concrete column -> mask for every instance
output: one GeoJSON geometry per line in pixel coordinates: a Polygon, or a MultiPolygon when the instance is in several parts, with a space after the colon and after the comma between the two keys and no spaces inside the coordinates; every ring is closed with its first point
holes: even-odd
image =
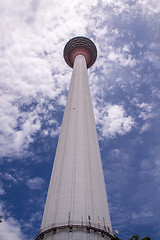
{"type": "MultiPolygon", "coordinates": [[[[68,97],[60,134],[55,158],[50,183],[45,208],[41,227],[41,231],[43,231],[54,226],[64,225],[68,223],[75,224],[91,224],[96,226],[107,227],[112,231],[109,212],[102,166],[98,142],[95,122],[89,86],[86,62],[84,55],[78,55],[75,59],[68,97]]],[[[102,239],[101,235],[98,233],[88,233],[83,229],[81,230],[74,230],[70,232],[67,230],[60,230],[54,235],[51,233],[45,235],[44,240],[58,239],[60,240],[71,239],[75,240],[84,239],[102,239]]],[[[111,239],[106,237],[105,237],[105,239],[111,239]]]]}

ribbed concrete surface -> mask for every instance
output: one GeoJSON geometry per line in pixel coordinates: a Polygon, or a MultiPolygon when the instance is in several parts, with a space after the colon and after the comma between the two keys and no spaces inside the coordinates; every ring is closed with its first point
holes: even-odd
{"type": "MultiPolygon", "coordinates": [[[[80,222],[88,223],[88,216],[90,216],[90,223],[99,224],[107,227],[108,225],[111,230],[111,225],[105,186],[97,136],[89,85],[85,57],[81,55],[78,55],[75,60],[69,92],[58,144],[51,178],[44,213],[41,227],[42,231],[52,226],[52,224],[58,225],[70,221],[73,223],[80,222]]],[[[82,239],[101,239],[101,236],[93,233],[88,233],[85,231],[76,230],[71,233],[65,230],[57,232],[55,235],[51,234],[45,235],[44,239],[49,240],[53,239],[60,240],[71,239],[75,240],[82,239]]]]}

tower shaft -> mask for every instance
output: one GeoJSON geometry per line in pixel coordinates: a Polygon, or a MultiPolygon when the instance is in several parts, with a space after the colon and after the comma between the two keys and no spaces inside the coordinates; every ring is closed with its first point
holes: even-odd
{"type": "MultiPolygon", "coordinates": [[[[57,226],[76,225],[95,226],[95,227],[107,230],[111,233],[111,225],[107,199],[104,179],[102,166],[98,142],[95,122],[88,79],[86,60],[83,55],[77,55],[75,59],[68,97],[60,134],[55,158],[47,198],[42,223],[41,228],[41,232],[45,232],[46,230],[57,226]]],[[[81,239],[102,239],[101,234],[97,233],[89,233],[85,229],[78,228],[78,230],[73,230],[70,234],[67,229],[58,230],[55,235],[51,232],[44,234],[44,240],[58,239],[59,240],[71,239],[76,240],[81,239]],[[88,238],[88,233],[90,237],[88,238]]],[[[105,239],[111,239],[106,236],[105,234],[105,239]]]]}

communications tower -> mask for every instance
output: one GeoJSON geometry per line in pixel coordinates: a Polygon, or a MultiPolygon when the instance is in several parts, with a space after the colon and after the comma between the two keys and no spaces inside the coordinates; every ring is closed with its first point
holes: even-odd
{"type": "Polygon", "coordinates": [[[88,79],[87,69],[93,65],[97,56],[97,50],[93,42],[87,38],[83,37],[75,37],[68,42],[64,49],[64,58],[67,64],[73,69],[69,91],[56,153],[46,202],[42,221],[40,233],[35,240],[99,240],[104,238],[106,240],[115,239],[112,234],[112,230],[109,211],[103,172],[99,148],[95,122],[92,103],[88,79]]]}

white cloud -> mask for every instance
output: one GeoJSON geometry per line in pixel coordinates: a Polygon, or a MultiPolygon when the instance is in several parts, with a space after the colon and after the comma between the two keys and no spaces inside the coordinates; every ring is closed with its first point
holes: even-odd
{"type": "Polygon", "coordinates": [[[160,2],[156,0],[151,0],[153,1],[147,0],[138,0],[137,3],[143,6],[142,7],[142,8],[150,13],[156,12],[154,13],[158,12],[156,13],[160,12],[160,2]]]}
{"type": "MultiPolygon", "coordinates": [[[[76,35],[86,35],[86,27],[88,24],[87,20],[82,13],[81,9],[86,6],[85,15],[89,11],[90,3],[83,5],[81,0],[75,2],[67,0],[62,2],[48,1],[28,1],[28,2],[17,0],[13,2],[8,0],[0,3],[1,18],[3,18],[0,25],[3,36],[0,46],[0,55],[4,56],[0,59],[1,69],[0,74],[1,82],[0,109],[1,120],[0,125],[1,136],[0,143],[2,156],[9,155],[20,155],[27,148],[34,138],[34,134],[41,128],[42,120],[39,115],[43,110],[41,103],[41,98],[55,99],[69,84],[69,74],[70,69],[66,66],[62,56],[63,49],[66,42],[70,38],[76,35]],[[34,101],[38,101],[38,106],[26,112],[21,109],[23,105],[29,106],[34,101]],[[19,118],[21,121],[20,129],[16,129],[19,127],[19,118]]],[[[61,97],[61,104],[64,102],[63,97],[61,97]]],[[[51,134],[54,136],[59,132],[55,132],[51,134]]],[[[48,104],[48,109],[51,107],[48,104]]]]}
{"type": "Polygon", "coordinates": [[[157,67],[158,69],[160,62],[160,58],[158,53],[157,52],[158,47],[159,48],[157,44],[155,51],[154,53],[153,49],[146,51],[145,55],[144,53],[144,58],[150,62],[156,66],[154,67],[157,67]]]}
{"type": "Polygon", "coordinates": [[[148,123],[146,123],[141,127],[140,132],[141,133],[148,131],[150,127],[150,124],[148,123]]]}
{"type": "Polygon", "coordinates": [[[44,183],[44,180],[43,179],[39,177],[34,177],[36,178],[28,179],[27,181],[27,185],[29,188],[34,190],[35,189],[41,189],[44,183]]]}
{"type": "Polygon", "coordinates": [[[136,105],[139,106],[141,110],[140,113],[139,117],[143,119],[144,120],[148,120],[146,119],[153,118],[155,115],[155,113],[153,113],[153,106],[154,108],[153,104],[149,103],[141,102],[143,103],[136,105]]]}
{"type": "MultiPolygon", "coordinates": [[[[67,40],[77,35],[81,35],[89,37],[94,40],[98,50],[98,58],[93,67],[89,70],[92,90],[96,107],[96,118],[100,133],[104,137],[116,137],[116,135],[123,135],[131,131],[135,124],[136,114],[132,108],[132,117],[127,109],[122,106],[123,102],[114,102],[114,105],[110,105],[104,106],[103,100],[99,104],[96,95],[101,95],[102,99],[105,99],[109,91],[116,95],[114,84],[118,86],[123,92],[125,99],[118,95],[117,98],[131,103],[132,94],[129,96],[128,92],[133,91],[138,98],[138,108],[140,119],[144,124],[141,128],[141,132],[147,131],[150,125],[147,120],[153,117],[153,109],[151,105],[143,101],[143,94],[138,96],[141,85],[142,74],[148,75],[144,63],[149,62],[156,68],[160,62],[158,55],[159,44],[154,42],[154,38],[158,31],[152,32],[158,25],[158,21],[154,21],[153,13],[159,11],[159,1],[141,0],[134,1],[112,0],[89,0],[85,1],[81,0],[65,0],[61,1],[55,0],[27,0],[7,0],[0,2],[1,21],[0,26],[2,34],[0,46],[0,53],[1,57],[0,62],[1,67],[0,74],[1,83],[0,98],[0,114],[1,118],[0,127],[1,134],[0,145],[0,152],[1,156],[25,156],[29,144],[33,142],[37,131],[41,132],[43,136],[49,135],[53,137],[59,133],[59,125],[56,120],[52,122],[49,118],[49,112],[56,109],[52,102],[56,99],[56,104],[64,106],[65,104],[64,90],[68,88],[71,74],[71,70],[65,63],[63,59],[63,49],[67,40]],[[44,120],[48,119],[46,129],[42,129],[44,120]],[[148,35],[145,37],[145,31],[146,27],[148,35]],[[149,34],[153,40],[148,39],[149,34]],[[104,85],[109,87],[103,89],[104,85]],[[145,48],[145,55],[142,54],[145,48]]],[[[11,240],[25,239],[21,232],[21,228],[18,222],[14,219],[5,219],[5,226],[0,233],[0,239],[11,240]]],[[[116,176],[127,174],[131,175],[131,171],[127,171],[131,160],[131,156],[123,154],[121,150],[116,149],[112,152],[114,160],[113,164],[116,176]]],[[[21,173],[21,181],[26,181],[27,186],[31,189],[39,189],[43,186],[44,180],[40,177],[27,179],[21,173]]],[[[159,181],[159,159],[157,156],[154,161],[155,167],[150,173],[159,181]]],[[[153,95],[159,97],[160,93],[156,87],[152,83],[153,95]]],[[[31,228],[36,221],[33,216],[28,223],[31,228]]],[[[8,174],[5,178],[14,182],[13,176],[8,174]]],[[[138,212],[132,214],[133,220],[139,217],[138,212]]],[[[140,211],[141,216],[146,216],[146,209],[140,211]]],[[[0,193],[5,194],[3,187],[0,184],[0,193]]],[[[123,221],[126,223],[127,216],[123,216],[123,221]]],[[[150,209],[148,215],[152,215],[150,209]]],[[[37,219],[40,218],[37,212],[37,219]]],[[[122,182],[121,178],[117,181],[122,182]]],[[[126,184],[126,177],[124,181],[126,184]]]]}
{"type": "MultiPolygon", "coordinates": [[[[148,177],[146,176],[151,176],[153,180],[152,186],[156,181],[158,182],[158,186],[159,186],[160,174],[160,146],[158,145],[153,147],[152,147],[149,152],[148,157],[148,158],[142,160],[141,165],[141,173],[143,173],[143,176],[148,177]]],[[[160,188],[159,189],[160,191],[160,188]]]]}
{"type": "Polygon", "coordinates": [[[9,213],[5,210],[4,209],[5,206],[2,204],[0,204],[0,212],[3,217],[2,222],[1,224],[0,222],[0,239],[3,240],[20,240],[24,239],[29,240],[26,237],[22,232],[21,227],[18,221],[12,217],[11,217],[9,213]]]}
{"type": "Polygon", "coordinates": [[[150,205],[148,204],[145,205],[141,208],[143,209],[138,210],[140,211],[134,212],[132,213],[131,216],[133,219],[134,222],[136,220],[138,222],[143,221],[144,224],[146,221],[149,221],[149,218],[153,217],[153,212],[150,205]]]}
{"type": "MultiPolygon", "coordinates": [[[[153,177],[154,175],[155,181],[157,181],[159,184],[160,176],[160,146],[158,145],[153,148],[152,149],[150,154],[150,158],[154,165],[154,168],[153,166],[151,170],[150,168],[150,173],[153,177]]],[[[160,190],[160,187],[159,188],[160,190]]]]}
{"type": "Polygon", "coordinates": [[[133,220],[140,221],[142,221],[142,218],[144,222],[146,219],[146,218],[153,217],[153,212],[146,210],[147,211],[136,212],[132,213],[131,218],[132,216],[133,220]]]}
{"type": "Polygon", "coordinates": [[[108,56],[108,60],[117,63],[115,64],[119,64],[126,67],[126,66],[130,67],[134,67],[136,64],[136,60],[132,58],[132,57],[127,51],[126,53],[126,48],[122,49],[125,51],[123,52],[119,49],[115,49],[110,51],[108,56]]]}
{"type": "Polygon", "coordinates": [[[137,9],[141,7],[145,13],[158,13],[160,10],[160,2],[156,0],[151,0],[153,1],[148,0],[144,0],[130,1],[132,2],[128,1],[116,0],[118,1],[110,0],[103,0],[103,3],[113,7],[113,12],[114,10],[116,14],[128,11],[130,10],[128,9],[132,7],[137,9]]]}
{"type": "Polygon", "coordinates": [[[42,219],[42,212],[41,211],[37,211],[32,213],[30,219],[26,222],[27,221],[23,221],[23,228],[27,229],[27,232],[28,230],[33,228],[33,224],[34,225],[38,222],[39,222],[40,219],[42,219]]]}
{"type": "Polygon", "coordinates": [[[62,95],[63,96],[60,96],[59,100],[58,98],[58,103],[63,106],[65,107],[66,105],[66,97],[62,95]]]}
{"type": "MultiPolygon", "coordinates": [[[[115,66],[120,66],[125,68],[129,67],[133,68],[137,65],[137,61],[131,53],[131,41],[123,43],[119,46],[115,45],[116,39],[120,41],[120,39],[124,34],[121,30],[121,26],[114,25],[115,16],[124,11],[125,13],[124,17],[129,18],[129,24],[133,17],[140,10],[144,3],[148,6],[153,6],[157,3],[152,4],[148,1],[139,1],[131,6],[126,2],[122,1],[104,0],[99,6],[99,1],[85,1],[79,0],[75,1],[67,0],[58,2],[49,0],[43,1],[13,1],[0,1],[1,19],[1,29],[3,36],[0,46],[0,53],[3,57],[0,61],[2,67],[0,74],[1,82],[0,113],[1,117],[0,128],[2,132],[0,140],[1,149],[0,152],[1,156],[16,155],[21,155],[34,140],[35,133],[41,129],[43,119],[39,118],[44,109],[42,99],[56,99],[60,96],[57,103],[61,105],[65,105],[65,99],[63,92],[69,85],[71,71],[65,63],[63,59],[63,49],[67,40],[76,35],[82,35],[87,36],[90,31],[98,49],[98,60],[92,70],[94,77],[93,85],[95,93],[100,91],[100,83],[101,79],[96,83],[97,78],[95,72],[96,66],[104,74],[102,78],[106,78],[107,74],[112,72],[115,66]],[[29,108],[26,112],[22,110],[23,105],[30,106],[33,102],[37,103],[36,107],[29,108]],[[106,14],[106,10],[112,13],[113,14],[106,14]],[[111,7],[113,11],[110,11],[111,7]]],[[[109,117],[104,114],[106,123],[110,125],[110,120],[113,120],[112,128],[107,129],[106,125],[103,130],[105,135],[114,136],[115,133],[124,134],[131,130],[134,121],[130,116],[126,116],[122,110],[120,119],[115,120],[112,109],[108,109],[109,117]]],[[[45,129],[42,135],[46,135],[50,134],[53,137],[59,133],[59,130],[49,131],[45,129]]],[[[152,62],[155,58],[155,53],[152,55],[146,55],[152,62]]],[[[156,51],[157,45],[151,43],[150,49],[156,51]]],[[[47,113],[52,105],[48,100],[48,108],[45,113],[47,117],[47,113]]],[[[127,34],[131,34],[129,27],[126,30],[127,34]]],[[[120,18],[122,23],[123,25],[123,19],[120,18]]]]}
{"type": "Polygon", "coordinates": [[[0,195],[4,195],[5,194],[5,190],[4,190],[2,182],[0,180],[0,195]]]}
{"type": "Polygon", "coordinates": [[[1,111],[0,129],[1,133],[2,133],[0,137],[1,153],[2,156],[7,154],[10,155],[15,155],[20,153],[24,151],[24,149],[28,147],[29,143],[33,141],[34,135],[35,134],[37,130],[39,130],[41,126],[40,121],[38,118],[38,115],[34,112],[27,113],[23,113],[19,111],[17,106],[12,105],[8,102],[7,101],[2,104],[0,108],[1,108],[0,113],[1,111]],[[21,122],[20,124],[19,122],[19,118],[21,122]],[[16,128],[20,127],[20,129],[16,128]]]}
{"type": "Polygon", "coordinates": [[[13,182],[14,183],[18,182],[17,181],[11,174],[7,173],[5,173],[4,176],[4,178],[8,180],[13,182]]]}
{"type": "Polygon", "coordinates": [[[130,116],[127,116],[124,109],[123,110],[123,106],[115,105],[109,105],[101,109],[100,112],[96,112],[96,120],[98,124],[99,126],[100,124],[99,130],[102,136],[105,137],[114,137],[117,135],[115,134],[123,135],[131,131],[132,127],[136,126],[135,125],[134,119],[130,116]]]}

